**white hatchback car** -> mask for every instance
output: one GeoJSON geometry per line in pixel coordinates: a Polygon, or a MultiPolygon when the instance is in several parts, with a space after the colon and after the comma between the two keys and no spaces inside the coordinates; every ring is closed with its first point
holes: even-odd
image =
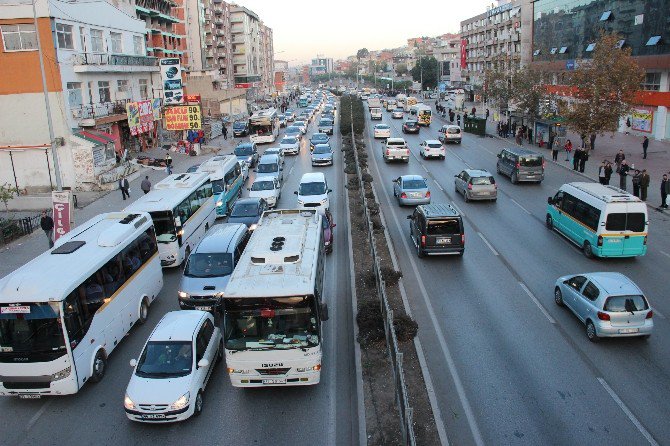
{"type": "Polygon", "coordinates": [[[276,206],[281,196],[281,186],[278,181],[277,178],[261,176],[256,178],[249,189],[249,197],[254,198],[262,198],[268,203],[268,207],[272,208],[276,206]]]}
{"type": "Polygon", "coordinates": [[[390,133],[390,128],[391,127],[386,124],[376,124],[374,127],[374,138],[390,138],[391,132],[390,133]]]}
{"type": "Polygon", "coordinates": [[[285,154],[293,154],[297,155],[300,151],[300,140],[298,137],[290,136],[285,136],[280,142],[280,146],[285,154]]]}
{"type": "Polygon", "coordinates": [[[150,335],[138,360],[132,359],[130,363],[134,370],[126,390],[124,405],[127,417],[133,421],[153,423],[162,423],[180,421],[201,413],[203,405],[203,393],[215,366],[223,358],[224,350],[220,329],[216,326],[213,315],[208,312],[193,310],[167,312],[150,335]]]}
{"type": "Polygon", "coordinates": [[[426,158],[438,158],[444,160],[446,155],[446,150],[442,143],[438,140],[424,140],[420,145],[420,156],[425,159],[426,158]]]}

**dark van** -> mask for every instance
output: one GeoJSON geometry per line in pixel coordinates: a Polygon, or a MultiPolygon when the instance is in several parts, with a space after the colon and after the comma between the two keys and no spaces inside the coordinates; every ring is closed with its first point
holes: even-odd
{"type": "Polygon", "coordinates": [[[498,155],[497,168],[498,173],[510,177],[512,183],[515,184],[521,181],[540,183],[544,177],[544,171],[545,161],[543,155],[537,153],[530,150],[518,147],[502,149],[498,155]]]}
{"type": "Polygon", "coordinates": [[[449,204],[429,204],[417,206],[413,214],[407,217],[410,221],[410,236],[416,248],[418,257],[423,257],[427,255],[463,255],[465,238],[464,229],[462,218],[458,211],[449,204]]]}

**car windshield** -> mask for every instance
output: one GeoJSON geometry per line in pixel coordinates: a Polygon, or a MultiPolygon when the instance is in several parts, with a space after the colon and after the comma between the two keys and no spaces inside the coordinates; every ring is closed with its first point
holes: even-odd
{"type": "Polygon", "coordinates": [[[253,150],[252,146],[239,146],[235,148],[234,152],[236,156],[248,156],[253,154],[253,150]]]}
{"type": "Polygon", "coordinates": [[[331,151],[330,146],[326,145],[317,145],[314,149],[313,153],[316,154],[327,154],[331,153],[331,151]]]}
{"type": "Polygon", "coordinates": [[[139,360],[136,370],[136,375],[140,377],[149,378],[161,378],[163,379],[181,377],[189,375],[192,369],[193,356],[192,347],[192,343],[188,341],[149,341],[146,346],[139,360]]]}
{"type": "Polygon", "coordinates": [[[281,140],[281,144],[288,144],[292,145],[297,143],[297,139],[295,138],[285,138],[281,140]]]}
{"type": "Polygon", "coordinates": [[[377,124],[376,129],[381,130],[385,130],[389,129],[389,126],[387,125],[378,125],[377,124]]]}
{"type": "Polygon", "coordinates": [[[226,349],[234,350],[257,349],[285,349],[313,347],[319,345],[319,333],[315,302],[313,296],[296,296],[292,297],[258,298],[224,299],[224,337],[226,349]]]}
{"type": "Polygon", "coordinates": [[[233,128],[236,129],[241,129],[245,128],[246,124],[245,122],[237,121],[233,124],[233,128]]]}
{"type": "Polygon", "coordinates": [[[238,203],[236,203],[231,214],[232,217],[247,217],[258,216],[258,205],[255,203],[238,203]]]}
{"type": "Polygon", "coordinates": [[[458,219],[447,219],[443,220],[427,220],[427,235],[445,235],[460,234],[460,225],[458,219]]]}
{"type": "Polygon", "coordinates": [[[328,216],[324,215],[322,218],[322,228],[325,229],[329,229],[330,227],[330,222],[328,216]]]}
{"type": "Polygon", "coordinates": [[[219,179],[217,180],[213,180],[211,181],[213,194],[219,194],[224,191],[225,187],[225,184],[223,179],[219,179]]]}
{"type": "Polygon", "coordinates": [[[314,134],[311,139],[313,141],[328,141],[329,137],[327,135],[323,134],[317,134],[319,133],[315,134],[314,134]]]}
{"type": "Polygon", "coordinates": [[[287,134],[296,134],[300,133],[300,129],[297,127],[288,127],[285,132],[287,134]]]}
{"type": "Polygon", "coordinates": [[[273,173],[277,172],[279,168],[277,163],[262,163],[264,164],[259,164],[257,167],[257,172],[260,173],[273,173]]]}
{"type": "Polygon", "coordinates": [[[459,130],[461,129],[456,127],[452,127],[447,129],[447,133],[452,134],[458,134],[462,131],[459,130]]]}
{"type": "Polygon", "coordinates": [[[326,193],[326,186],[324,182],[311,182],[307,183],[301,183],[299,187],[299,195],[303,196],[318,195],[322,195],[326,193]]]}
{"type": "Polygon", "coordinates": [[[647,302],[643,295],[623,295],[621,296],[612,296],[607,299],[604,307],[604,311],[611,312],[631,312],[649,310],[649,307],[647,302]]]}
{"type": "Polygon", "coordinates": [[[184,276],[197,278],[218,277],[230,275],[232,273],[233,263],[231,254],[227,253],[194,253],[189,256],[184,272],[184,276]]]}
{"type": "Polygon", "coordinates": [[[394,109],[394,112],[400,113],[403,112],[403,109],[399,108],[395,108],[397,109],[394,109]]]}
{"type": "Polygon", "coordinates": [[[272,181],[256,181],[252,184],[251,189],[251,191],[270,191],[274,189],[274,182],[272,181]]]}
{"type": "Polygon", "coordinates": [[[297,126],[305,126],[305,121],[303,121],[299,120],[301,121],[294,121],[294,124],[297,126]]]}
{"type": "Polygon", "coordinates": [[[409,127],[413,127],[417,126],[417,122],[415,121],[408,121],[404,124],[409,127]]]}
{"type": "Polygon", "coordinates": [[[493,177],[472,177],[470,183],[473,185],[490,185],[495,184],[495,181],[493,177]]]}
{"type": "Polygon", "coordinates": [[[420,179],[410,179],[402,181],[402,185],[403,189],[423,189],[427,188],[427,186],[424,180],[420,179]]]}
{"type": "Polygon", "coordinates": [[[333,124],[331,120],[322,120],[319,122],[319,126],[331,126],[333,124]]]}
{"type": "Polygon", "coordinates": [[[533,167],[542,166],[543,158],[540,156],[534,156],[530,155],[532,156],[521,156],[519,157],[519,161],[520,165],[524,166],[533,167]]]}
{"type": "Polygon", "coordinates": [[[12,362],[19,361],[24,362],[51,361],[66,354],[66,347],[60,317],[59,302],[46,303],[4,304],[0,305],[0,362],[12,362]]]}
{"type": "Polygon", "coordinates": [[[155,212],[150,212],[156,233],[156,238],[158,243],[169,243],[177,240],[173,214],[171,211],[153,211],[155,212]]]}

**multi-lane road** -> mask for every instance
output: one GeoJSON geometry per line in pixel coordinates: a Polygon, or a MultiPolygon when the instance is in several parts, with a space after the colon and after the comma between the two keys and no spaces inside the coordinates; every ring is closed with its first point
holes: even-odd
{"type": "MultiPolygon", "coordinates": [[[[326,300],[329,304],[330,318],[325,324],[324,355],[321,383],[317,386],[258,389],[237,389],[230,385],[224,363],[217,367],[206,391],[202,416],[181,423],[169,425],[138,424],[127,420],[123,406],[123,397],[132,369],[129,365],[130,358],[136,358],[152,329],[166,312],[179,309],[176,294],[181,272],[180,268],[164,269],[164,286],[158,300],[152,305],[148,323],[134,328],[110,357],[106,376],[99,384],[86,384],[78,394],[37,400],[0,399],[0,445],[136,445],[159,444],[198,445],[345,445],[358,443],[357,399],[353,347],[351,297],[347,287],[350,282],[346,214],[339,134],[334,135],[335,166],[312,169],[307,138],[316,130],[316,123],[311,123],[299,156],[286,156],[282,195],[279,208],[296,208],[296,197],[293,193],[302,174],[317,169],[324,172],[332,189],[331,208],[336,224],[334,252],[328,256],[326,266],[326,300]]],[[[110,207],[108,198],[89,205],[88,211],[105,212],[122,209],[110,207]]],[[[258,151],[279,144],[261,145],[258,151]]],[[[3,276],[11,271],[1,271],[3,276]]]]}
{"type": "Polygon", "coordinates": [[[366,138],[371,152],[370,168],[391,239],[403,273],[403,280],[414,317],[419,322],[419,334],[436,392],[441,417],[451,444],[667,444],[670,440],[670,329],[667,273],[670,269],[670,218],[650,209],[649,252],[644,258],[615,260],[590,260],[566,240],[545,227],[546,201],[564,183],[585,179],[560,166],[548,162],[543,183],[512,185],[508,179],[496,174],[496,155],[507,142],[465,134],[461,145],[448,145],[446,160],[423,160],[419,155],[419,142],[437,138],[438,130],[445,121],[438,117],[418,135],[402,135],[402,119],[391,119],[390,112],[383,112],[383,121],[391,126],[391,137],[404,137],[412,150],[409,164],[384,164],[380,140],[373,140],[373,126],[380,121],[368,121],[366,138]],[[583,325],[568,311],[553,303],[553,284],[560,275],[591,271],[616,271],[624,273],[642,287],[654,308],[655,331],[650,339],[613,339],[594,344],[588,341],[583,325]],[[412,209],[398,206],[393,196],[392,179],[407,173],[423,175],[430,185],[433,203],[452,203],[463,213],[466,233],[465,256],[418,258],[409,236],[407,216],[412,209]],[[465,202],[454,190],[454,176],[467,168],[481,168],[493,173],[498,185],[498,202],[465,202]]]}

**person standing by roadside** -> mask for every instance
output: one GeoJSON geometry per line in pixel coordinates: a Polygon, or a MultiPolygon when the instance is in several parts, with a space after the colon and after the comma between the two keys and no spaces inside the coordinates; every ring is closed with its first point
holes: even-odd
{"type": "Polygon", "coordinates": [[[617,174],[620,170],[623,160],[625,160],[625,155],[623,151],[623,149],[620,149],[618,153],[615,156],[614,163],[615,161],[616,169],[617,174]]]}
{"type": "Polygon", "coordinates": [[[595,145],[596,135],[597,134],[593,133],[590,136],[590,149],[593,150],[595,149],[595,145]]]}
{"type": "Polygon", "coordinates": [[[582,155],[583,155],[584,151],[582,147],[577,147],[574,154],[573,159],[573,170],[578,171],[582,155]]]}
{"type": "Polygon", "coordinates": [[[532,138],[533,136],[533,132],[531,128],[528,128],[527,130],[528,141],[532,146],[533,142],[532,138]]]}
{"type": "Polygon", "coordinates": [[[639,198],[640,196],[640,188],[641,174],[639,170],[635,168],[632,178],[633,191],[633,195],[639,198]]]}
{"type": "Polygon", "coordinates": [[[49,243],[49,248],[54,247],[53,234],[54,223],[52,218],[48,215],[46,210],[44,210],[41,215],[40,224],[41,227],[48,239],[49,243]]]}
{"type": "Polygon", "coordinates": [[[647,199],[647,193],[648,187],[650,184],[650,177],[646,169],[643,169],[641,174],[640,183],[640,198],[644,201],[648,200],[647,199]]]}
{"type": "Polygon", "coordinates": [[[612,165],[609,161],[606,161],[605,174],[605,180],[604,185],[609,185],[610,183],[611,177],[613,172],[612,165]]]}
{"type": "Polygon", "coordinates": [[[586,148],[582,149],[581,150],[581,151],[579,163],[579,171],[584,174],[586,160],[587,162],[589,158],[589,150],[586,148]]]}
{"type": "Polygon", "coordinates": [[[228,133],[227,128],[225,123],[224,121],[222,128],[222,134],[224,138],[224,140],[227,140],[227,135],[228,133]]]}
{"type": "Polygon", "coordinates": [[[126,200],[126,197],[130,198],[128,197],[130,196],[129,191],[129,183],[126,177],[124,176],[119,179],[118,184],[120,191],[121,189],[123,200],[126,200]]]}
{"type": "Polygon", "coordinates": [[[552,159],[553,161],[557,161],[558,153],[559,152],[558,147],[554,145],[554,139],[553,132],[550,132],[548,143],[548,147],[552,154],[552,159]]]}
{"type": "Polygon", "coordinates": [[[166,170],[167,174],[170,175],[172,174],[172,159],[169,153],[167,153],[165,158],[166,170]]]}
{"type": "Polygon", "coordinates": [[[623,191],[627,190],[626,186],[628,173],[630,169],[630,165],[629,167],[625,158],[621,163],[620,167],[619,167],[618,171],[620,178],[620,189],[625,190],[623,191]]]}
{"type": "Polygon", "coordinates": [[[486,118],[487,121],[490,115],[490,112],[488,108],[487,107],[485,112],[486,118]]]}
{"type": "Polygon", "coordinates": [[[662,203],[661,202],[660,208],[666,209],[668,208],[667,201],[666,203],[667,198],[670,193],[670,181],[667,174],[663,174],[661,184],[660,182],[660,187],[662,203]]]}
{"type": "Polygon", "coordinates": [[[151,190],[151,183],[149,180],[148,176],[145,176],[145,178],[141,183],[140,187],[142,191],[146,194],[151,190]]]}
{"type": "Polygon", "coordinates": [[[605,185],[606,183],[606,170],[607,166],[605,160],[603,160],[600,165],[598,171],[599,184],[605,185]]]}
{"type": "Polygon", "coordinates": [[[571,161],[569,160],[570,152],[571,154],[573,148],[571,140],[568,139],[564,145],[564,149],[566,153],[566,157],[565,161],[571,161]]]}
{"type": "Polygon", "coordinates": [[[647,136],[644,136],[642,144],[643,152],[643,159],[647,159],[647,151],[649,144],[649,140],[647,136]]]}

